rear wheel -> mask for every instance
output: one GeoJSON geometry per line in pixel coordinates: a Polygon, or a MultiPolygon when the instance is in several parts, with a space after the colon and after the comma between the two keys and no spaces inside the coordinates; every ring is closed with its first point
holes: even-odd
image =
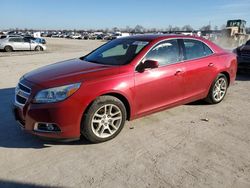
{"type": "Polygon", "coordinates": [[[220,103],[224,98],[226,94],[228,86],[228,81],[227,77],[223,74],[219,74],[213,83],[211,87],[208,95],[206,99],[206,101],[212,104],[220,103]]]}
{"type": "Polygon", "coordinates": [[[14,49],[10,46],[5,46],[4,50],[7,52],[12,52],[13,50],[14,49]]]}
{"type": "Polygon", "coordinates": [[[126,118],[126,109],[124,105],[118,98],[111,96],[101,96],[96,99],[84,115],[81,127],[81,133],[90,141],[94,143],[103,142],[111,139],[117,136],[120,132],[124,126],[126,118]]]}

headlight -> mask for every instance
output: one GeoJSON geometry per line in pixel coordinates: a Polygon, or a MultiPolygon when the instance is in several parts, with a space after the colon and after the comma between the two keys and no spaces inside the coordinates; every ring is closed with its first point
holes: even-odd
{"type": "Polygon", "coordinates": [[[72,84],[58,87],[42,90],[39,92],[38,92],[33,101],[35,103],[50,103],[62,101],[69,97],[78,90],[81,84],[79,83],[75,83],[77,84],[72,84]]]}

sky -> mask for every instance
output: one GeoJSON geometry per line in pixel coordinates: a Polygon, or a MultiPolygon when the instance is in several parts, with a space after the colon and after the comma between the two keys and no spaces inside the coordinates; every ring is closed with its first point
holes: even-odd
{"type": "Polygon", "coordinates": [[[0,29],[18,28],[22,29],[26,28],[31,29],[101,29],[117,27],[120,28],[124,28],[127,26],[134,27],[138,24],[148,28],[156,28],[163,29],[168,27],[169,25],[182,27],[184,25],[190,24],[193,28],[198,29],[203,26],[211,23],[212,27],[216,25],[220,28],[221,25],[226,24],[227,19],[246,19],[248,27],[250,24],[250,0],[164,0],[79,0],[12,0],[8,1],[4,0],[0,0],[0,29]]]}

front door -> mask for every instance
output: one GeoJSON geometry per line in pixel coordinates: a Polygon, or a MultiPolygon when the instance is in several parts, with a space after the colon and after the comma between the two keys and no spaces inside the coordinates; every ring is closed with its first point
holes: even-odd
{"type": "Polygon", "coordinates": [[[184,81],[183,76],[182,64],[180,61],[180,52],[179,48],[178,41],[174,39],[171,39],[158,44],[150,50],[144,58],[142,63],[147,60],[151,60],[158,61],[160,67],[153,69],[147,69],[142,72],[135,72],[135,100],[138,116],[155,111],[161,108],[174,104],[182,99],[183,91],[183,85],[184,81]]]}

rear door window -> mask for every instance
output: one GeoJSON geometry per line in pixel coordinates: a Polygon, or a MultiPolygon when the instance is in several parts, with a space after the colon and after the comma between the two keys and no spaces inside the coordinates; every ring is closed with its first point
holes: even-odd
{"type": "Polygon", "coordinates": [[[183,40],[184,44],[185,60],[195,59],[204,57],[212,54],[213,52],[207,45],[200,41],[191,39],[185,39],[183,40]]]}
{"type": "Polygon", "coordinates": [[[10,37],[9,42],[24,42],[23,38],[11,38],[10,37]]]}

